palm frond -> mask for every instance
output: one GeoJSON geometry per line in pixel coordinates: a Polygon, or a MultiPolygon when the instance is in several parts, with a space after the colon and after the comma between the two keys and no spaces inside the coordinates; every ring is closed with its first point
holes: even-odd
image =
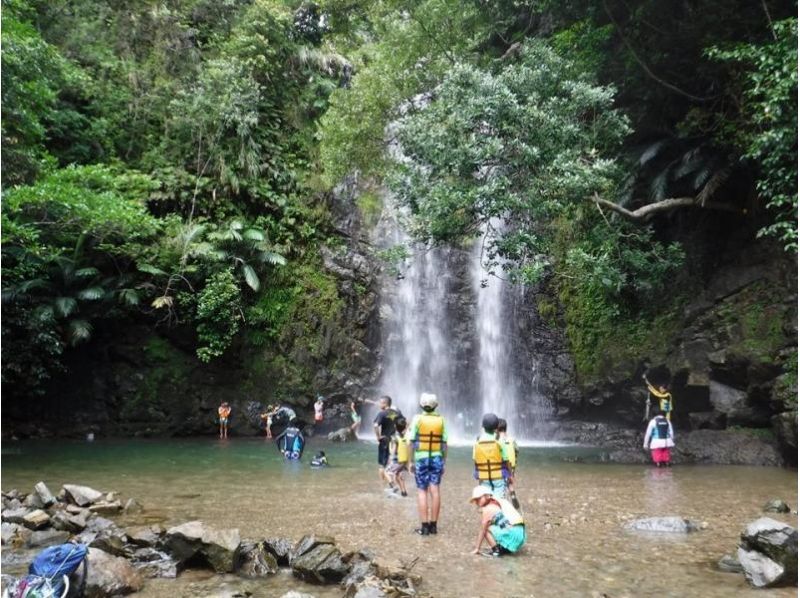
{"type": "Polygon", "coordinates": [[[277,265],[284,266],[287,262],[286,258],[282,255],[274,252],[268,251],[263,251],[258,254],[259,261],[273,265],[277,265]]]}
{"type": "Polygon", "coordinates": [[[671,169],[668,167],[663,169],[660,173],[653,178],[650,185],[650,201],[660,201],[666,197],[667,186],[671,169]]]}
{"type": "Polygon", "coordinates": [[[139,263],[137,266],[137,270],[141,272],[157,276],[164,276],[168,274],[159,268],[154,266],[150,264],[143,264],[139,263]]]}
{"type": "Polygon", "coordinates": [[[94,287],[89,287],[82,290],[78,293],[78,298],[82,300],[92,301],[101,299],[106,295],[105,290],[101,287],[96,286],[94,287]]]}
{"type": "Polygon", "coordinates": [[[17,288],[17,293],[24,294],[28,292],[33,289],[42,288],[49,286],[49,284],[46,280],[39,278],[22,282],[17,288]]]}
{"type": "Polygon", "coordinates": [[[55,316],[55,314],[52,306],[48,305],[43,305],[34,310],[34,318],[41,322],[45,322],[53,320],[55,316]]]}
{"type": "Polygon", "coordinates": [[[136,306],[140,303],[140,298],[138,292],[134,289],[127,288],[125,289],[121,289],[118,294],[118,298],[119,302],[125,305],[132,307],[136,306]]]}
{"type": "Polygon", "coordinates": [[[67,333],[70,344],[75,345],[81,342],[88,341],[91,336],[92,330],[92,326],[88,321],[80,319],[70,321],[68,328],[68,333],[67,333]]]}
{"type": "Polygon", "coordinates": [[[728,179],[732,171],[731,166],[727,166],[717,170],[706,184],[698,195],[698,199],[702,207],[710,199],[728,179]]]}
{"type": "Polygon", "coordinates": [[[638,161],[640,166],[643,166],[649,162],[659,154],[663,148],[667,145],[667,141],[664,138],[647,146],[640,155],[638,161]]]}
{"type": "Polygon", "coordinates": [[[76,310],[78,306],[77,300],[72,297],[58,297],[53,300],[54,313],[59,316],[66,318],[76,310]]]}
{"type": "Polygon", "coordinates": [[[258,291],[260,287],[260,281],[255,271],[249,264],[243,263],[242,265],[242,269],[247,285],[254,291],[258,291]]]}
{"type": "Polygon", "coordinates": [[[205,226],[202,224],[194,224],[183,231],[181,238],[183,242],[187,245],[194,242],[205,230],[205,226]]]}
{"type": "Polygon", "coordinates": [[[173,298],[170,296],[164,295],[155,298],[151,304],[153,308],[159,309],[165,307],[171,307],[173,304],[173,298]]]}
{"type": "Polygon", "coordinates": [[[243,237],[248,240],[258,242],[264,242],[266,239],[266,234],[262,231],[258,229],[248,228],[243,233],[243,237]]]}
{"type": "Polygon", "coordinates": [[[89,278],[99,275],[99,270],[94,267],[86,267],[75,270],[74,276],[80,278],[89,278]]]}

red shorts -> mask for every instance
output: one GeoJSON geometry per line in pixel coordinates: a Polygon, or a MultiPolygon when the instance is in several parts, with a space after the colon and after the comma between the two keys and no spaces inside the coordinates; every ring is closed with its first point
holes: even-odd
{"type": "Polygon", "coordinates": [[[671,458],[670,448],[666,447],[667,448],[661,448],[651,449],[651,453],[652,457],[654,463],[669,463],[671,458]]]}

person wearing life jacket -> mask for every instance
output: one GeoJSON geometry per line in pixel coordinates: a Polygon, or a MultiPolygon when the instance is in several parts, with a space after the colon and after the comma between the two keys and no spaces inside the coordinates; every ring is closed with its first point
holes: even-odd
{"type": "Polygon", "coordinates": [[[280,433],[276,440],[277,445],[280,451],[286,459],[293,460],[300,460],[305,446],[305,439],[299,427],[291,422],[284,431],[280,433]]]}
{"type": "Polygon", "coordinates": [[[422,524],[415,531],[421,535],[438,534],[438,521],[441,503],[439,486],[444,473],[448,438],[444,418],[436,412],[438,401],[435,394],[422,393],[419,402],[422,412],[414,416],[408,435],[414,449],[414,465],[415,480],[418,490],[417,499],[418,513],[422,524]]]}
{"type": "Polygon", "coordinates": [[[311,460],[309,465],[313,468],[322,468],[328,466],[328,461],[326,455],[324,451],[318,451],[315,456],[311,460]]]}
{"type": "Polygon", "coordinates": [[[228,402],[224,402],[218,407],[219,425],[219,435],[220,439],[228,437],[228,425],[229,419],[231,412],[231,408],[228,402]]]}
{"type": "Polygon", "coordinates": [[[515,492],[516,472],[516,468],[519,450],[516,440],[508,435],[507,430],[507,421],[500,417],[498,424],[496,435],[498,440],[506,450],[508,461],[510,476],[507,481],[507,494],[509,499],[515,508],[519,508],[519,503],[515,492]]]}
{"type": "Polygon", "coordinates": [[[504,499],[495,497],[487,486],[479,485],[473,489],[471,502],[478,506],[481,516],[481,523],[473,554],[479,554],[482,545],[485,540],[491,548],[491,556],[497,557],[518,552],[526,540],[526,534],[524,520],[519,512],[511,503],[504,499]]]}
{"type": "Polygon", "coordinates": [[[407,497],[407,492],[404,473],[408,470],[409,452],[409,444],[405,436],[407,425],[405,418],[400,417],[395,420],[396,430],[390,441],[390,460],[386,472],[390,479],[390,488],[393,493],[399,490],[402,497],[407,497]]]}
{"type": "MultiPolygon", "coordinates": [[[[391,437],[395,432],[395,422],[398,417],[402,417],[402,413],[399,410],[392,408],[392,399],[388,396],[382,396],[378,403],[380,410],[375,419],[373,424],[373,428],[378,442],[378,467],[379,479],[386,484],[390,484],[390,480],[385,471],[389,460],[389,446],[391,437]]],[[[375,404],[375,402],[365,398],[364,402],[375,404]]]]}
{"type": "Polygon", "coordinates": [[[649,392],[654,397],[657,402],[659,407],[659,411],[663,411],[666,415],[667,420],[671,421],[671,414],[674,407],[673,398],[666,385],[660,383],[657,388],[652,385],[644,373],[642,377],[646,384],[649,392]]]}
{"type": "Polygon", "coordinates": [[[498,417],[491,412],[482,416],[482,432],[473,447],[474,478],[479,481],[480,485],[487,487],[496,498],[505,498],[509,480],[513,485],[513,477],[510,470],[509,463],[508,447],[497,440],[496,434],[499,421],[498,417]]]}
{"type": "Polygon", "coordinates": [[[314,405],[314,420],[315,424],[319,424],[323,422],[324,398],[323,396],[319,395],[314,405]]]}
{"type": "Polygon", "coordinates": [[[675,446],[673,428],[664,411],[660,411],[649,423],[645,433],[643,447],[646,450],[650,450],[653,461],[656,467],[667,467],[671,465],[671,448],[675,446]]]}

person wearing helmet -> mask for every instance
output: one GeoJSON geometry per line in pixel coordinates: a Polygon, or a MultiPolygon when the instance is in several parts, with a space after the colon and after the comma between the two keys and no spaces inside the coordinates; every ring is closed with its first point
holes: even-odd
{"type": "Polygon", "coordinates": [[[408,437],[414,448],[414,465],[415,481],[418,489],[417,502],[421,526],[414,531],[422,535],[436,534],[440,508],[440,498],[439,487],[444,470],[447,448],[447,432],[444,418],[436,412],[438,401],[436,395],[424,392],[419,399],[422,413],[415,415],[410,428],[408,437]]]}
{"type": "Polygon", "coordinates": [[[496,436],[499,420],[495,414],[490,413],[483,415],[482,422],[483,430],[473,447],[474,476],[482,486],[487,487],[496,498],[506,498],[507,483],[513,480],[509,464],[510,460],[508,446],[498,441],[496,436]]]}
{"type": "Polygon", "coordinates": [[[469,502],[476,504],[480,510],[481,516],[481,523],[473,554],[480,554],[480,549],[485,539],[491,548],[491,556],[499,557],[505,554],[517,553],[526,541],[526,535],[523,517],[513,505],[504,499],[495,497],[490,489],[482,485],[473,488],[472,497],[469,502]]]}

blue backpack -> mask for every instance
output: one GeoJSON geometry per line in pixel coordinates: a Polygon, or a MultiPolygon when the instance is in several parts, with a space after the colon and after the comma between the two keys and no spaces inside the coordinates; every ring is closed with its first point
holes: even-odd
{"type": "MultiPolygon", "coordinates": [[[[34,559],[29,568],[29,574],[9,587],[7,595],[13,598],[59,598],[67,595],[69,588],[69,576],[74,573],[85,560],[88,552],[88,546],[81,544],[68,543],[54,546],[45,549],[34,559]]],[[[86,579],[85,567],[82,582],[86,579]]]]}

